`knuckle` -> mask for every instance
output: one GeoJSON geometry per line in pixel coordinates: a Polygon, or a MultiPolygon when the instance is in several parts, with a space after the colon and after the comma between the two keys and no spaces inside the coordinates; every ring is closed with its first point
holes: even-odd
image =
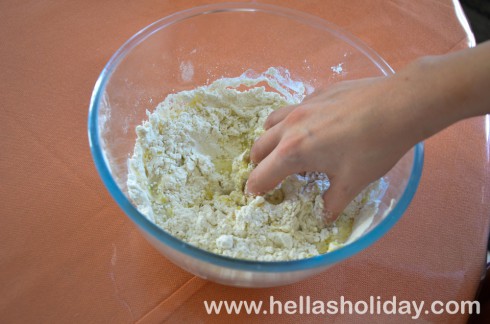
{"type": "Polygon", "coordinates": [[[275,111],[270,114],[269,115],[266,120],[264,124],[264,126],[266,129],[268,128],[275,123],[276,118],[277,114],[277,111],[275,111]]]}
{"type": "Polygon", "coordinates": [[[302,160],[301,147],[305,140],[304,136],[300,135],[295,135],[285,140],[279,145],[278,150],[278,156],[282,161],[290,164],[299,165],[302,160]]]}
{"type": "Polygon", "coordinates": [[[299,122],[305,119],[309,114],[308,108],[307,110],[305,107],[306,106],[301,106],[292,111],[286,118],[285,121],[289,124],[294,124],[299,122]]]}

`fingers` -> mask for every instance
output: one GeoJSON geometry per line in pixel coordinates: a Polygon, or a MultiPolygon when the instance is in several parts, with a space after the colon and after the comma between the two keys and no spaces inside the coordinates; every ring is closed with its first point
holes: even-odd
{"type": "Polygon", "coordinates": [[[323,93],[323,90],[318,90],[305,97],[302,103],[295,105],[287,106],[279,109],[271,113],[268,117],[264,125],[264,127],[266,130],[271,128],[279,123],[283,120],[294,110],[299,106],[303,105],[308,102],[314,102],[318,100],[322,100],[320,95],[323,93]]]}
{"type": "Polygon", "coordinates": [[[323,88],[316,88],[315,91],[308,95],[303,99],[302,104],[307,103],[315,102],[323,100],[321,95],[325,93],[327,91],[323,88]]]}
{"type": "Polygon", "coordinates": [[[326,224],[330,224],[334,222],[340,215],[351,201],[355,198],[360,190],[357,190],[349,185],[348,183],[345,183],[343,179],[339,179],[339,181],[335,181],[335,179],[331,179],[331,184],[329,189],[325,192],[323,196],[324,202],[324,221],[326,224]]]}
{"type": "Polygon", "coordinates": [[[260,137],[256,140],[251,149],[250,158],[252,162],[256,164],[263,160],[266,156],[270,154],[279,143],[282,135],[281,128],[278,124],[267,131],[260,137]]]}
{"type": "Polygon", "coordinates": [[[250,174],[246,186],[247,193],[261,195],[273,189],[284,179],[288,176],[298,171],[291,168],[291,164],[285,163],[284,159],[281,159],[278,153],[278,150],[275,150],[263,160],[258,165],[250,174]]]}
{"type": "Polygon", "coordinates": [[[267,130],[271,128],[282,121],[285,118],[289,115],[289,113],[293,111],[297,106],[298,105],[293,105],[291,106],[287,106],[274,111],[268,117],[265,122],[264,127],[267,130]]]}

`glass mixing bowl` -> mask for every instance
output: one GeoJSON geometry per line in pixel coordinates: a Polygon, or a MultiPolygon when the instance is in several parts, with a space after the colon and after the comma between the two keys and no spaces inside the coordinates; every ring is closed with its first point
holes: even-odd
{"type": "Polygon", "coordinates": [[[134,222],[151,244],[170,260],[195,275],[224,284],[249,287],[262,287],[282,285],[298,281],[314,275],[368,247],[381,237],[400,219],[413,197],[420,179],[423,162],[423,145],[419,144],[409,151],[385,177],[389,184],[378,213],[363,235],[351,243],[327,254],[295,261],[265,262],[238,260],[214,254],[190,245],[172,236],[151,222],[135,208],[127,194],[127,160],[132,154],[135,142],[135,129],[146,117],[146,110],[151,110],[169,94],[207,84],[221,77],[237,77],[247,70],[262,72],[271,67],[282,67],[288,69],[292,79],[300,80],[316,88],[324,88],[335,82],[365,77],[389,75],[394,72],[380,56],[357,39],[324,20],[298,11],[271,5],[246,3],[231,3],[202,6],[176,13],[154,23],[137,33],[120,48],[109,61],[96,83],[91,100],[88,124],[90,146],[98,172],[110,193],[122,209],[134,222]]]}

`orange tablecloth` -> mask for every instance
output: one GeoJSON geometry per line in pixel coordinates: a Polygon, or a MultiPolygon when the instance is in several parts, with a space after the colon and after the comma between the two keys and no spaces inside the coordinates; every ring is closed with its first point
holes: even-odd
{"type": "MultiPolygon", "coordinates": [[[[123,42],[143,27],[168,14],[211,1],[158,1],[152,0],[108,1],[38,1],[15,0],[0,2],[0,83],[1,113],[0,190],[1,200],[0,239],[0,321],[4,323],[81,323],[172,322],[176,323],[261,320],[265,322],[322,322],[329,319],[336,322],[373,321],[372,316],[282,315],[279,319],[273,315],[207,316],[203,300],[268,300],[271,295],[277,300],[297,300],[301,295],[324,301],[337,300],[342,295],[353,301],[368,300],[369,296],[415,300],[470,300],[474,298],[482,272],[489,229],[490,191],[488,132],[485,136],[484,118],[475,118],[453,126],[427,141],[425,166],[419,190],[405,216],[384,238],[363,252],[316,277],[294,285],[268,289],[241,289],[221,286],[195,277],[170,263],[148,244],[107,193],[93,165],[89,150],[86,126],[89,101],[94,84],[105,63],[123,42]]],[[[471,36],[464,29],[465,18],[457,15],[459,4],[446,0],[402,1],[358,0],[344,1],[267,1],[318,15],[353,33],[382,55],[395,70],[422,55],[445,53],[467,47],[471,36]]],[[[423,322],[464,322],[468,315],[423,315],[423,322]]],[[[387,322],[409,322],[409,317],[397,315],[378,318],[387,322]]]]}

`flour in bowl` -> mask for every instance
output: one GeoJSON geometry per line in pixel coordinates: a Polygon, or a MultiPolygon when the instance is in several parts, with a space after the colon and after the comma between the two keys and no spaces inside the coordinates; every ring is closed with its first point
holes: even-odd
{"type": "Polygon", "coordinates": [[[301,259],[317,255],[336,249],[348,239],[356,216],[368,205],[372,209],[376,206],[369,197],[381,190],[380,182],[373,183],[353,201],[339,219],[332,226],[325,226],[322,221],[323,202],[322,195],[329,185],[327,175],[320,173],[308,173],[304,175],[292,175],[285,179],[278,188],[263,196],[250,196],[243,193],[246,181],[254,166],[248,158],[253,141],[264,132],[263,125],[267,117],[272,111],[287,105],[299,103],[304,98],[305,88],[301,82],[292,82],[287,71],[271,68],[260,76],[249,72],[238,78],[222,78],[208,85],[170,95],[151,112],[147,112],[149,118],[136,128],[137,138],[133,155],[128,161],[128,193],[140,212],[163,229],[181,240],[208,251],[235,258],[268,261],[301,259]]]}

